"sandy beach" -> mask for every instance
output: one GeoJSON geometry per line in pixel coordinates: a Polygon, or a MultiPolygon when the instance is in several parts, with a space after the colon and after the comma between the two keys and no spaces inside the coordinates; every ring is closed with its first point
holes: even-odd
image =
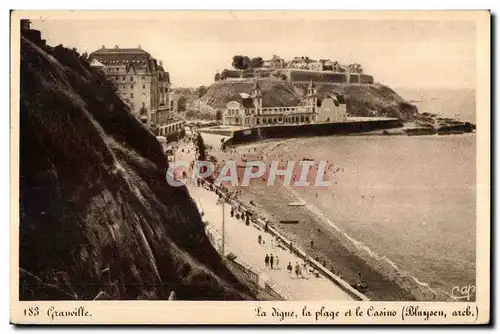
{"type": "MultiPolygon", "coordinates": [[[[363,282],[368,286],[363,293],[372,300],[416,300],[414,296],[376,270],[348,246],[337,231],[318,217],[306,207],[300,206],[291,207],[286,204],[297,201],[297,197],[292,193],[279,184],[269,187],[265,186],[265,180],[260,180],[247,187],[238,187],[242,191],[238,198],[249,207],[255,209],[264,216],[284,235],[314,258],[317,259],[334,273],[341,277],[352,286],[363,282]],[[298,224],[280,224],[279,220],[291,220],[298,220],[304,223],[298,224]],[[313,247],[311,248],[310,240],[313,240],[313,247]]],[[[215,149],[211,150],[210,154],[214,155],[220,161],[232,158],[238,160],[238,157],[252,155],[260,155],[269,159],[273,149],[280,145],[283,141],[268,141],[260,143],[255,143],[232,148],[231,153],[221,152],[215,149]]]]}
{"type": "MultiPolygon", "coordinates": [[[[362,292],[369,298],[375,300],[451,300],[449,293],[425,281],[421,282],[416,277],[402,270],[392,262],[392,257],[380,256],[364,244],[350,237],[351,230],[346,232],[338,224],[338,219],[344,220],[350,218],[360,223],[350,224],[358,227],[365,219],[365,215],[373,215],[374,211],[386,216],[390,213],[381,207],[386,206],[388,198],[382,198],[379,193],[364,189],[352,191],[348,187],[354,187],[352,180],[361,177],[356,170],[344,168],[349,165],[344,162],[328,161],[325,179],[333,181],[330,187],[285,187],[278,181],[272,186],[266,186],[267,174],[256,180],[252,180],[249,187],[239,187],[239,199],[264,216],[282,233],[303,249],[353,286],[362,283],[366,284],[366,290],[362,292]],[[297,220],[299,224],[281,224],[280,220],[297,220]],[[305,206],[289,206],[293,202],[304,202],[305,206]],[[345,211],[338,217],[340,208],[345,211]]],[[[266,141],[233,147],[226,152],[220,152],[214,144],[210,153],[220,162],[233,159],[240,163],[245,160],[263,159],[269,166],[271,161],[282,161],[280,169],[287,161],[313,158],[316,162],[320,157],[319,139],[310,139],[302,144],[302,139],[266,141]]],[[[317,171],[317,164],[311,168],[308,180],[314,181],[317,171]]],[[[372,174],[377,176],[378,170],[373,168],[372,174]]],[[[407,245],[401,245],[403,253],[407,245]]],[[[300,171],[293,173],[297,178],[300,171]]],[[[382,244],[388,240],[387,236],[385,241],[381,239],[382,244]]],[[[376,220],[371,224],[378,224],[376,220]]],[[[238,170],[239,176],[242,171],[238,170]]]]}

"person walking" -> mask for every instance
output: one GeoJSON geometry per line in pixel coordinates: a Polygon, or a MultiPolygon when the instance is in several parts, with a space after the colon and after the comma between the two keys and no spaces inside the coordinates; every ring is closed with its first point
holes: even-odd
{"type": "Polygon", "coordinates": [[[292,265],[290,261],[289,264],[287,266],[287,271],[288,271],[290,276],[292,276],[292,268],[293,270],[292,265]]]}
{"type": "Polygon", "coordinates": [[[270,255],[266,254],[265,259],[265,263],[266,269],[269,265],[269,256],[270,255]]]}
{"type": "Polygon", "coordinates": [[[300,267],[298,263],[298,261],[295,266],[295,273],[297,278],[299,277],[300,267]]]}
{"type": "Polygon", "coordinates": [[[262,242],[262,237],[260,234],[258,237],[258,240],[259,246],[262,242]]]}
{"type": "Polygon", "coordinates": [[[272,254],[270,256],[270,268],[273,269],[274,258],[272,254]]]}
{"type": "Polygon", "coordinates": [[[312,238],[310,242],[310,247],[313,248],[314,248],[314,243],[312,238]]]}

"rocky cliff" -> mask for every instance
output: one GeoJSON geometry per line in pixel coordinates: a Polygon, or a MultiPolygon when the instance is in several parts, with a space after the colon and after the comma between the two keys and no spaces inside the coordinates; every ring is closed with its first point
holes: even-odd
{"type": "MultiPolygon", "coordinates": [[[[370,116],[395,117],[402,120],[409,120],[414,118],[418,115],[418,111],[416,107],[408,102],[387,86],[380,84],[316,84],[317,90],[320,100],[333,93],[339,93],[345,96],[347,107],[347,112],[353,116],[370,116]]],[[[264,106],[296,106],[305,95],[305,89],[297,87],[290,82],[273,79],[260,79],[259,83],[263,91],[263,102],[264,106]]],[[[206,93],[202,98],[202,101],[215,108],[225,108],[226,103],[237,98],[239,93],[250,93],[253,86],[253,80],[245,81],[220,81],[213,84],[209,87],[206,93]]]]}
{"type": "Polygon", "coordinates": [[[49,299],[93,299],[97,296],[113,299],[167,299],[173,290],[178,299],[212,300],[217,299],[253,299],[246,288],[240,284],[226,268],[204,234],[204,227],[196,206],[184,187],[170,187],[165,180],[166,159],[154,135],[135,119],[103,75],[93,70],[75,51],[59,46],[53,48],[21,37],[20,131],[20,300],[49,299]]]}
{"type": "Polygon", "coordinates": [[[351,116],[367,116],[394,117],[404,121],[413,119],[418,115],[418,111],[417,107],[411,104],[387,86],[378,83],[376,84],[365,84],[361,85],[357,84],[321,85],[317,85],[317,92],[321,99],[331,93],[339,93],[345,96],[347,111],[351,116]]]}

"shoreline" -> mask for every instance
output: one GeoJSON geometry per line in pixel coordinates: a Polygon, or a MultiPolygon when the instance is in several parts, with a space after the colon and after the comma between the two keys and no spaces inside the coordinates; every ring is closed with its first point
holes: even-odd
{"type": "Polygon", "coordinates": [[[417,300],[412,294],[406,291],[376,270],[362,257],[346,247],[341,235],[335,230],[318,219],[314,214],[304,207],[295,208],[294,212],[302,211],[300,215],[302,221],[307,221],[307,225],[303,223],[297,224],[279,224],[279,218],[287,217],[287,206],[280,210],[280,204],[298,200],[295,196],[284,191],[282,185],[266,197],[259,190],[263,189],[245,189],[238,198],[244,205],[250,208],[258,208],[259,213],[267,219],[276,230],[306,252],[330,271],[344,280],[353,287],[361,283],[367,284],[367,289],[361,292],[371,300],[388,301],[402,300],[407,301],[417,300]],[[314,245],[312,249],[309,243],[310,238],[314,238],[314,245]]]}
{"type": "MultiPolygon", "coordinates": [[[[320,217],[307,207],[294,207],[294,220],[299,216],[301,224],[279,224],[280,220],[289,218],[290,207],[286,203],[301,201],[308,202],[282,186],[275,187],[241,187],[241,195],[237,197],[246,207],[256,210],[269,221],[276,230],[321,263],[325,262],[327,268],[354,287],[358,284],[363,283],[367,285],[366,290],[360,291],[372,300],[389,301],[399,300],[410,301],[446,301],[452,300],[451,296],[437,289],[433,289],[426,284],[411,276],[407,276],[399,270],[391,260],[374,254],[371,250],[360,242],[356,241],[337,228],[333,222],[327,223],[328,219],[320,217]],[[314,238],[314,248],[309,243],[310,238],[314,238]]],[[[243,145],[232,149],[240,153],[251,151],[255,154],[267,157],[276,148],[291,139],[285,140],[273,140],[243,145]]]]}

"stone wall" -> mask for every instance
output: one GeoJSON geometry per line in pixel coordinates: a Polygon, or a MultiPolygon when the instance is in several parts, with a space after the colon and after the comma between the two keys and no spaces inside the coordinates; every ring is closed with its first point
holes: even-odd
{"type": "Polygon", "coordinates": [[[359,133],[377,130],[396,128],[404,126],[398,119],[380,119],[378,120],[368,120],[352,121],[333,123],[322,123],[306,124],[290,126],[285,125],[281,126],[263,126],[250,129],[234,131],[232,137],[223,143],[223,148],[231,145],[268,139],[279,138],[310,137],[317,136],[342,135],[354,133],[359,133]]]}

